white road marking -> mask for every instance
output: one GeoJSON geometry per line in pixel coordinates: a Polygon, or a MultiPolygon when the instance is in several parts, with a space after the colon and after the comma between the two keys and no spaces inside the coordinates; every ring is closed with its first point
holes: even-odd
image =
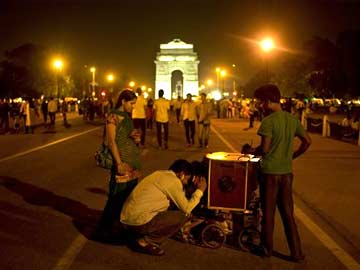
{"type": "Polygon", "coordinates": [[[69,247],[64,254],[59,260],[53,269],[54,270],[64,270],[69,268],[72,264],[75,259],[80,252],[87,241],[87,239],[81,234],[79,234],[70,245],[69,247]]]}
{"type": "MultiPolygon", "coordinates": [[[[298,207],[294,203],[294,209],[295,215],[308,229],[320,242],[322,242],[325,247],[328,248],[331,253],[349,270],[360,270],[360,264],[353,258],[342,248],[325,232],[317,225],[298,207]]],[[[215,128],[211,126],[211,130],[218,136],[231,151],[236,152],[240,152],[237,150],[220,134],[219,134],[215,128]]]]}
{"type": "MultiPolygon", "coordinates": [[[[53,269],[54,270],[64,270],[69,269],[73,262],[84,246],[88,240],[81,234],[79,234],[70,245],[68,249],[66,250],[64,254],[59,260],[53,269]]],[[[32,149],[15,154],[2,159],[0,159],[0,162],[3,162],[9,160],[31,153],[45,148],[74,138],[85,134],[101,128],[102,127],[97,127],[92,129],[58,140],[38,147],[32,148],[32,149]]],[[[149,152],[148,148],[141,151],[141,156],[145,156],[149,152]]]]}
{"type": "Polygon", "coordinates": [[[352,270],[360,270],[360,264],[354,259],[343,249],[331,238],[316,224],[299,208],[295,204],[294,209],[296,217],[301,220],[301,221],[324,245],[338,258],[347,269],[352,270]]]}
{"type": "Polygon", "coordinates": [[[223,142],[232,152],[237,152],[241,151],[239,149],[235,149],[220,133],[212,126],[211,125],[211,129],[223,142]]]}
{"type": "Polygon", "coordinates": [[[27,150],[10,156],[0,159],[0,163],[6,161],[22,156],[28,154],[45,148],[62,142],[69,140],[74,138],[85,134],[101,128],[102,127],[97,127],[92,129],[91,129],[65,138],[60,139],[44,145],[27,150]]]}

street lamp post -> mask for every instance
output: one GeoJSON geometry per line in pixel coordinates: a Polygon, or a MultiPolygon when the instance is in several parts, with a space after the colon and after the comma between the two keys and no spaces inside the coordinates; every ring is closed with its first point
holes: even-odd
{"type": "Polygon", "coordinates": [[[220,73],[222,80],[222,90],[224,94],[225,91],[225,81],[226,71],[225,70],[221,70],[220,73]]]}
{"type": "Polygon", "coordinates": [[[269,71],[268,54],[273,50],[274,46],[274,43],[272,39],[270,38],[264,38],[260,43],[261,48],[262,50],[266,55],[264,56],[266,77],[266,81],[269,82],[270,77],[269,75],[269,71]]]}
{"type": "Polygon", "coordinates": [[[63,61],[60,59],[55,59],[53,63],[53,65],[56,71],[56,85],[57,98],[61,97],[60,96],[60,84],[59,86],[60,82],[59,77],[61,70],[62,72],[63,65],[63,61]]]}
{"type": "Polygon", "coordinates": [[[95,94],[95,84],[96,86],[95,75],[96,69],[95,67],[91,67],[90,70],[90,71],[92,74],[92,84],[91,82],[92,86],[92,96],[95,96],[96,92],[95,94]]]}
{"type": "Polygon", "coordinates": [[[219,79],[221,70],[218,66],[216,69],[217,79],[217,91],[219,91],[219,79]]]}

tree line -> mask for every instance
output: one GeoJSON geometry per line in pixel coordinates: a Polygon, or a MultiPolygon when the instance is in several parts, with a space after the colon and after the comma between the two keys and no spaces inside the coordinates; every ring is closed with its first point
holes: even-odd
{"type": "Polygon", "coordinates": [[[270,70],[266,76],[266,70],[261,70],[254,75],[245,85],[245,93],[250,95],[259,86],[269,81],[277,84],[281,88],[283,96],[292,97],[311,97],[315,96],[325,98],[330,98],[334,97],[343,98],[349,98],[360,97],[360,30],[350,30],[339,33],[335,43],[328,39],[317,36],[315,36],[305,42],[301,51],[294,53],[288,53],[276,70],[270,70]]]}

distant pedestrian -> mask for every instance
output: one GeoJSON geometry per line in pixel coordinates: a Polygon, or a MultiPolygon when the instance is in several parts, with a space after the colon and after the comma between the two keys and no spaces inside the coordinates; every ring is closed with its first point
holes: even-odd
{"type": "Polygon", "coordinates": [[[254,100],[251,100],[249,104],[249,110],[248,108],[249,116],[249,128],[253,128],[254,126],[255,116],[256,118],[257,113],[257,109],[256,109],[254,100]]]}
{"type": "Polygon", "coordinates": [[[145,147],[146,126],[146,112],[147,102],[143,95],[141,88],[137,88],[136,90],[137,96],[136,102],[134,108],[132,112],[132,116],[134,125],[134,128],[140,130],[141,132],[141,136],[140,147],[145,147]]]}
{"type": "Polygon", "coordinates": [[[43,117],[44,124],[45,128],[47,126],[48,110],[48,102],[46,98],[44,97],[41,104],[41,110],[43,117]]]}
{"type": "Polygon", "coordinates": [[[180,119],[181,107],[183,102],[181,96],[178,96],[176,100],[174,101],[174,105],[176,116],[177,123],[180,123],[180,119]]]}
{"type": "Polygon", "coordinates": [[[24,123],[25,130],[25,134],[32,133],[33,133],[32,124],[31,110],[31,106],[30,105],[31,99],[30,97],[26,97],[21,105],[20,113],[21,113],[24,123]]]}
{"type": "Polygon", "coordinates": [[[162,128],[164,131],[164,148],[168,150],[168,145],[169,123],[169,118],[170,102],[163,97],[164,93],[163,89],[159,89],[158,94],[159,98],[154,102],[154,110],[155,118],[157,133],[157,137],[158,147],[162,149],[162,128]]]}
{"type": "Polygon", "coordinates": [[[50,121],[50,123],[49,127],[51,128],[55,128],[55,123],[56,113],[58,109],[57,101],[55,101],[53,97],[50,97],[50,99],[48,103],[48,110],[50,121]]]}
{"type": "Polygon", "coordinates": [[[68,124],[67,117],[68,108],[68,104],[65,99],[66,98],[63,98],[61,106],[61,110],[63,118],[63,124],[65,127],[69,127],[70,125],[68,124]]]}
{"type": "Polygon", "coordinates": [[[210,120],[212,112],[212,107],[211,103],[206,100],[206,95],[205,93],[201,93],[200,98],[201,96],[201,102],[196,108],[197,112],[198,124],[198,133],[199,147],[203,147],[208,148],[210,129],[210,120]]]}
{"type": "Polygon", "coordinates": [[[301,124],[299,119],[287,112],[282,110],[280,103],[280,92],[277,86],[269,84],[258,88],[255,92],[255,97],[266,112],[267,116],[262,120],[261,125],[257,133],[261,138],[261,144],[253,152],[249,148],[243,147],[242,153],[254,153],[262,156],[261,169],[260,194],[262,211],[261,242],[262,246],[261,255],[269,257],[273,252],[273,236],[276,205],[278,208],[282,219],[287,240],[291,255],[292,260],[298,262],[305,258],[302,252],[300,239],[294,217],[292,189],[293,178],[292,167],[292,160],[296,158],[305,152],[311,144],[311,140],[301,124]],[[295,136],[301,140],[300,146],[294,151],[293,149],[295,136]]]}
{"type": "Polygon", "coordinates": [[[147,102],[146,115],[146,124],[148,129],[152,130],[153,126],[154,116],[154,100],[151,98],[149,98],[147,102]]]}
{"type": "Polygon", "coordinates": [[[184,124],[186,141],[186,146],[189,147],[193,145],[194,145],[195,130],[196,110],[196,105],[194,101],[192,99],[192,94],[188,93],[186,96],[186,100],[182,103],[181,113],[184,124]]]}

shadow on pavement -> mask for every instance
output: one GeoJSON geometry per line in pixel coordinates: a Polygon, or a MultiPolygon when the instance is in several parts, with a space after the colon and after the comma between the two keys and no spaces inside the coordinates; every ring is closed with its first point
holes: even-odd
{"type": "Polygon", "coordinates": [[[107,239],[94,239],[94,232],[103,211],[88,208],[85,204],[56,194],[43,188],[37,187],[31,184],[25,183],[15,178],[4,176],[0,176],[0,183],[9,190],[21,196],[27,203],[38,206],[43,206],[51,208],[66,215],[71,217],[73,219],[73,223],[77,230],[88,239],[113,244],[121,245],[126,244],[126,237],[122,236],[123,230],[119,226],[115,226],[114,235],[112,235],[107,239]]]}

